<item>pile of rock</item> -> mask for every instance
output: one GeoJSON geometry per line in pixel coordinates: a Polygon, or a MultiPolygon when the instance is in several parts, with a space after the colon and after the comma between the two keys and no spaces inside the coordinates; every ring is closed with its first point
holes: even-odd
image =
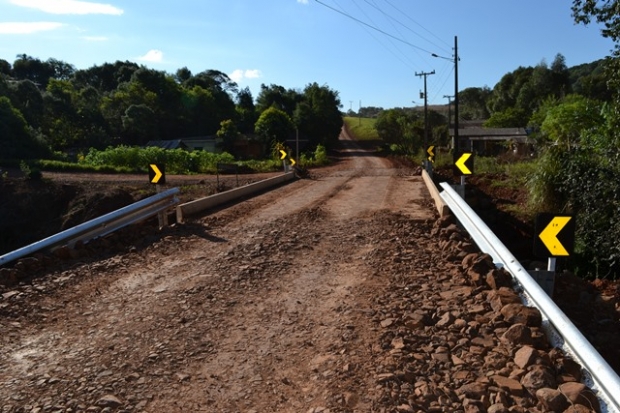
{"type": "Polygon", "coordinates": [[[551,347],[541,328],[542,319],[539,310],[523,305],[519,295],[511,288],[511,275],[496,268],[488,255],[471,252],[471,244],[448,217],[436,222],[428,242],[418,242],[428,256],[427,262],[434,262],[431,270],[409,275],[403,288],[402,273],[391,287],[389,299],[374,319],[384,331],[381,343],[383,355],[376,371],[376,379],[383,389],[383,402],[392,402],[399,412],[431,412],[462,411],[470,413],[485,412],[599,412],[600,407],[594,392],[582,383],[581,367],[560,349],[551,347]],[[444,255],[441,262],[436,258],[438,244],[444,255]]]}

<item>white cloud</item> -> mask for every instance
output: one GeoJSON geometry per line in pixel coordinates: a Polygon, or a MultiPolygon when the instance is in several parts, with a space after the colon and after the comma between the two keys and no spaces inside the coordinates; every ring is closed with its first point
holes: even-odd
{"type": "Polygon", "coordinates": [[[239,69],[237,69],[228,75],[230,79],[237,83],[239,83],[243,78],[243,70],[239,69]]]}
{"type": "Polygon", "coordinates": [[[251,70],[246,70],[244,74],[246,78],[258,78],[262,76],[262,73],[259,71],[261,70],[253,69],[251,70]]]}
{"type": "Polygon", "coordinates": [[[308,0],[297,0],[298,3],[303,4],[308,4],[308,0]]]}
{"type": "Polygon", "coordinates": [[[151,50],[150,50],[144,55],[136,58],[137,60],[142,61],[154,63],[159,63],[163,62],[163,52],[159,50],[153,49],[151,50]]]}
{"type": "Polygon", "coordinates": [[[74,14],[78,15],[95,14],[122,15],[124,11],[121,9],[108,4],[98,3],[76,0],[10,0],[11,3],[18,6],[36,9],[51,14],[74,14]]]}
{"type": "Polygon", "coordinates": [[[63,23],[51,22],[0,22],[0,34],[31,34],[43,31],[48,31],[57,29],[63,26],[63,23]]]}
{"type": "Polygon", "coordinates": [[[247,69],[249,70],[235,69],[232,73],[228,75],[230,79],[237,83],[244,79],[251,79],[263,77],[261,71],[257,69],[247,69]]]}

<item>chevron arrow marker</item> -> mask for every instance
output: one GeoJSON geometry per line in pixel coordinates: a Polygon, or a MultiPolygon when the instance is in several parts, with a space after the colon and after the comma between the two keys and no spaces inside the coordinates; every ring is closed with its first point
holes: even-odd
{"type": "Polygon", "coordinates": [[[459,159],[455,162],[455,164],[462,173],[468,175],[472,174],[472,172],[465,164],[467,161],[472,155],[472,153],[463,153],[459,159]]]}
{"type": "Polygon", "coordinates": [[[569,256],[568,252],[558,239],[557,236],[568,223],[571,219],[571,217],[562,216],[558,217],[554,217],[551,221],[539,235],[540,238],[547,249],[555,256],[569,256]]]}
{"type": "Polygon", "coordinates": [[[159,169],[156,164],[149,164],[150,167],[155,174],[151,180],[151,183],[157,184],[163,175],[161,171],[159,169]]]}
{"type": "Polygon", "coordinates": [[[427,148],[428,159],[429,161],[434,163],[435,154],[434,151],[435,146],[433,145],[432,145],[427,148]]]}

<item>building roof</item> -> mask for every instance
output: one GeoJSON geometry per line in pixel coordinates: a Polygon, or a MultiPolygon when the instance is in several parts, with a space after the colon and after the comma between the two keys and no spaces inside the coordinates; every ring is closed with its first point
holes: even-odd
{"type": "Polygon", "coordinates": [[[147,142],[146,147],[159,147],[165,149],[190,149],[181,139],[176,139],[174,140],[156,140],[147,142]]]}
{"type": "MultiPolygon", "coordinates": [[[[467,138],[471,140],[488,140],[490,141],[505,140],[526,141],[528,137],[526,130],[523,128],[493,128],[471,127],[472,128],[459,129],[459,138],[467,138]]],[[[454,130],[449,130],[450,136],[454,136],[454,130]]]]}

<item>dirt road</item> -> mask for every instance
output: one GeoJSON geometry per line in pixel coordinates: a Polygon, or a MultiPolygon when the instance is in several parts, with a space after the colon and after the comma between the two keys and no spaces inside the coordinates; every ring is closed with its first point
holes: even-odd
{"type": "MultiPolygon", "coordinates": [[[[535,390],[519,383],[531,363],[515,365],[516,346],[530,345],[548,351],[534,322],[519,323],[528,333],[517,338],[504,337],[512,324],[493,308],[498,296],[471,274],[487,274],[484,259],[471,258],[464,268],[461,263],[472,247],[452,227],[434,228],[434,212],[420,177],[348,142],[342,166],[311,180],[301,180],[235,206],[167,230],[164,236],[126,253],[61,270],[2,294],[0,302],[0,407],[2,412],[326,412],[486,411],[487,406],[520,407],[510,411],[536,411],[535,390]]],[[[544,359],[550,363],[565,360],[558,354],[544,359]]]]}

